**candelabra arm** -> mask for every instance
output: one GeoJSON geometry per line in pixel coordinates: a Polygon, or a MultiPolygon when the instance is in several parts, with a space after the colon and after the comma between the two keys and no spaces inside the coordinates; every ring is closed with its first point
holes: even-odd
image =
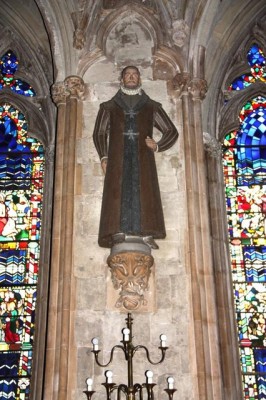
{"type": "Polygon", "coordinates": [[[93,354],[94,352],[95,360],[98,366],[102,367],[106,367],[112,362],[113,358],[114,350],[117,348],[122,349],[122,350],[125,354],[125,350],[124,347],[120,345],[115,345],[111,350],[110,358],[108,362],[109,363],[104,364],[100,363],[98,357],[100,350],[92,350],[93,354]]]}
{"type": "Polygon", "coordinates": [[[111,400],[111,393],[116,389],[117,389],[118,386],[114,383],[102,383],[103,387],[104,385],[106,389],[107,399],[107,400],[111,400]]]}
{"type": "Polygon", "coordinates": [[[137,384],[134,384],[134,393],[140,392],[139,393],[139,400],[143,400],[143,394],[142,385],[138,384],[140,383],[135,383],[137,384]]]}
{"type": "Polygon", "coordinates": [[[166,350],[169,348],[167,347],[159,347],[162,353],[161,359],[157,362],[153,362],[150,358],[149,351],[146,346],[141,345],[135,346],[133,350],[133,356],[135,352],[140,349],[144,349],[146,353],[147,360],[148,360],[150,364],[155,365],[157,365],[163,362],[165,358],[166,350]]]}
{"type": "Polygon", "coordinates": [[[155,385],[156,387],[156,384],[154,383],[147,383],[142,385],[144,386],[142,387],[146,387],[148,396],[148,400],[154,400],[154,396],[153,389],[155,385]]]}
{"type": "Polygon", "coordinates": [[[117,400],[121,400],[121,392],[125,394],[129,393],[128,392],[128,387],[124,384],[120,384],[118,387],[117,396],[117,400]]]}
{"type": "Polygon", "coordinates": [[[91,400],[92,396],[95,392],[96,391],[83,391],[84,394],[86,394],[88,400],[91,400]]]}
{"type": "Polygon", "coordinates": [[[173,395],[175,391],[176,393],[176,389],[164,389],[166,393],[167,391],[169,399],[169,400],[173,400],[173,395]]]}

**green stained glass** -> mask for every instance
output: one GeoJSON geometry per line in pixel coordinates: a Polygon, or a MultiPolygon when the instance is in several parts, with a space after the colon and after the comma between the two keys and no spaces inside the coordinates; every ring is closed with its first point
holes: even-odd
{"type": "Polygon", "coordinates": [[[244,400],[261,400],[266,398],[266,337],[265,333],[266,327],[266,222],[265,218],[266,212],[266,98],[259,96],[244,104],[239,116],[240,125],[238,130],[229,133],[225,136],[223,146],[223,163],[227,214],[234,296],[240,354],[240,362],[242,371],[244,400]]]}
{"type": "Polygon", "coordinates": [[[40,254],[41,219],[42,211],[44,165],[44,153],[42,144],[37,140],[28,136],[26,119],[21,112],[9,104],[2,104],[0,108],[0,399],[29,400],[30,392],[30,383],[32,372],[32,363],[34,343],[35,312],[37,296],[37,288],[40,254]]]}

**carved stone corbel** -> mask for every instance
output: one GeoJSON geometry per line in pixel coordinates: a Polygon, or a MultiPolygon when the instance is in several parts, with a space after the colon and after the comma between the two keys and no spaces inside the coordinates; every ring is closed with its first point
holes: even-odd
{"type": "MultiPolygon", "coordinates": [[[[151,252],[148,246],[132,243],[127,243],[119,246],[114,246],[107,260],[107,263],[111,273],[111,281],[116,294],[118,290],[118,297],[115,301],[115,307],[117,308],[131,311],[147,309],[148,304],[147,295],[150,288],[149,281],[152,271],[152,267],[155,259],[150,255],[151,252]]],[[[153,306],[151,303],[149,309],[153,306]]]]}

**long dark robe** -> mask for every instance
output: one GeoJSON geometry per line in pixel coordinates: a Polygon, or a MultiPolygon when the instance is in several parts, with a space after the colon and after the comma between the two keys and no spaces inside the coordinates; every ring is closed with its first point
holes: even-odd
{"type": "Polygon", "coordinates": [[[162,132],[162,137],[158,144],[158,151],[162,151],[172,147],[178,136],[177,130],[159,103],[152,100],[143,92],[136,104],[132,104],[127,100],[128,96],[119,91],[110,101],[101,104],[96,121],[93,136],[94,142],[100,158],[107,156],[108,162],[104,185],[99,233],[99,245],[103,247],[111,247],[113,234],[120,232],[132,235],[145,236],[152,236],[156,239],[165,237],[166,235],[154,155],[153,151],[147,147],[145,140],[147,136],[152,137],[154,126],[162,132]]]}

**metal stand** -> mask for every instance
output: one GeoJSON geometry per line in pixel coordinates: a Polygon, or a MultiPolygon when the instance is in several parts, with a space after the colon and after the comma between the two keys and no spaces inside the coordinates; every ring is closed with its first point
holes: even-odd
{"type": "MultiPolygon", "coordinates": [[[[95,360],[98,366],[103,367],[109,366],[113,360],[113,357],[115,349],[119,349],[123,351],[127,364],[128,380],[127,384],[122,384],[118,385],[112,382],[112,372],[107,370],[105,374],[107,378],[106,383],[101,384],[106,387],[106,399],[111,400],[111,394],[115,389],[117,392],[117,400],[121,400],[121,394],[125,395],[126,400],[137,400],[135,399],[143,400],[143,390],[145,387],[147,394],[147,400],[154,400],[154,394],[153,389],[156,384],[152,382],[153,373],[150,371],[146,371],[146,375],[147,379],[146,383],[141,384],[133,382],[133,360],[135,353],[142,348],[146,353],[146,357],[150,364],[157,365],[163,362],[165,358],[166,350],[169,348],[165,346],[166,336],[161,334],[161,346],[157,347],[161,350],[161,357],[159,361],[155,362],[151,360],[149,352],[146,346],[140,345],[134,346],[132,342],[132,331],[133,319],[130,313],[126,319],[127,327],[123,329],[123,340],[121,341],[122,345],[116,345],[112,348],[109,361],[105,364],[100,363],[98,356],[100,352],[98,348],[98,339],[96,338],[92,339],[93,347],[92,351],[94,354],[95,360]]],[[[168,377],[169,384],[168,382],[169,387],[165,390],[168,395],[169,400],[173,400],[173,395],[176,390],[172,387],[174,380],[172,377],[168,377]]],[[[90,400],[95,392],[91,390],[83,391],[87,395],[87,399],[90,400]]]]}

